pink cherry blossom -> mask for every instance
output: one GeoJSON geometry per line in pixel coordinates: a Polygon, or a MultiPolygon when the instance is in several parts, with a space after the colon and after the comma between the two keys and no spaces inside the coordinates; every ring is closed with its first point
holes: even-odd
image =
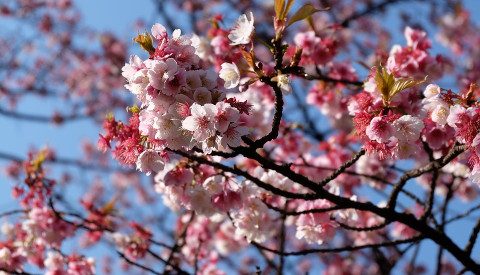
{"type": "MultiPolygon", "coordinates": [[[[330,219],[328,213],[312,213],[300,215],[296,223],[297,228],[296,235],[297,239],[305,239],[308,243],[312,243],[323,244],[325,241],[333,239],[336,233],[336,229],[337,225],[332,221],[330,219]]],[[[329,204],[321,200],[311,203],[307,203],[306,206],[301,208],[301,210],[306,210],[316,208],[328,208],[329,204]]]]}
{"type": "Polygon", "coordinates": [[[167,38],[167,32],[166,28],[162,25],[158,23],[157,23],[152,26],[151,31],[152,35],[156,40],[161,41],[162,41],[167,38]]]}
{"type": "Polygon", "coordinates": [[[137,169],[138,170],[142,172],[145,172],[149,176],[152,172],[156,173],[162,170],[164,166],[164,162],[162,158],[158,152],[154,150],[150,149],[144,151],[140,154],[136,163],[137,169]]]}
{"type": "Polygon", "coordinates": [[[391,123],[388,121],[383,117],[376,117],[371,120],[370,124],[366,128],[366,135],[372,140],[374,140],[381,143],[384,142],[388,141],[388,139],[394,135],[395,130],[391,123]]]}
{"type": "Polygon", "coordinates": [[[429,84],[425,89],[423,93],[426,98],[429,98],[434,97],[439,95],[441,91],[439,86],[435,84],[429,84]]]}
{"type": "Polygon", "coordinates": [[[206,104],[202,106],[195,103],[190,107],[192,115],[186,118],[182,123],[182,127],[187,130],[192,132],[195,139],[199,141],[204,141],[209,138],[215,135],[215,117],[218,112],[216,107],[212,104],[206,104]]]}
{"type": "Polygon", "coordinates": [[[237,147],[241,145],[242,140],[241,139],[242,136],[247,135],[250,131],[248,127],[244,126],[239,126],[235,124],[231,124],[228,128],[223,134],[220,138],[220,142],[225,149],[228,146],[234,148],[232,147],[237,147]]]}
{"type": "Polygon", "coordinates": [[[405,142],[414,142],[419,139],[420,133],[424,127],[424,124],[422,120],[416,117],[409,115],[405,115],[395,120],[393,124],[395,137],[400,141],[405,142]]]}
{"type": "Polygon", "coordinates": [[[217,112],[215,120],[215,129],[221,133],[224,133],[228,128],[230,123],[235,123],[239,120],[240,114],[238,110],[234,108],[232,108],[230,104],[222,102],[219,102],[216,104],[217,112]]]}

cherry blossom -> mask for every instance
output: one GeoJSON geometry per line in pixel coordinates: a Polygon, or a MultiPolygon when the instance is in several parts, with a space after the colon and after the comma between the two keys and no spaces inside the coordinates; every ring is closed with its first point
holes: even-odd
{"type": "Polygon", "coordinates": [[[225,88],[230,89],[237,87],[240,81],[240,73],[237,66],[233,63],[223,63],[221,67],[223,67],[222,68],[219,73],[220,78],[222,78],[225,82],[225,88]]]}
{"type": "Polygon", "coordinates": [[[394,132],[394,128],[392,124],[386,118],[382,117],[376,117],[371,120],[370,124],[366,127],[366,135],[372,140],[382,143],[382,142],[386,142],[389,138],[393,136],[394,132]]]}
{"type": "Polygon", "coordinates": [[[234,45],[247,44],[251,42],[251,37],[254,31],[254,19],[253,14],[251,11],[249,14],[250,19],[247,18],[247,15],[243,14],[239,17],[231,31],[228,37],[232,42],[229,44],[234,45]]]}
{"type": "Polygon", "coordinates": [[[409,115],[405,115],[394,121],[393,125],[395,134],[394,134],[396,138],[400,141],[405,142],[415,142],[420,137],[420,133],[424,127],[424,123],[419,118],[409,115]]]}
{"type": "Polygon", "coordinates": [[[279,75],[278,78],[278,86],[284,95],[288,95],[292,93],[292,88],[290,84],[290,82],[287,76],[285,75],[279,75]]]}
{"type": "Polygon", "coordinates": [[[146,175],[150,175],[152,172],[156,173],[162,170],[164,166],[164,162],[159,153],[153,150],[149,149],[142,152],[139,156],[136,164],[137,168],[137,170],[139,170],[146,173],[146,175]]]}

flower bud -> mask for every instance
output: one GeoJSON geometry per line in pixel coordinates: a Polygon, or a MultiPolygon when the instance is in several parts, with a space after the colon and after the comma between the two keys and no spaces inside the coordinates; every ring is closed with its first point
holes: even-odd
{"type": "Polygon", "coordinates": [[[146,51],[151,55],[155,53],[155,49],[153,46],[153,41],[152,37],[149,33],[145,32],[144,34],[138,34],[136,38],[132,38],[134,42],[139,44],[142,49],[146,51]]]}

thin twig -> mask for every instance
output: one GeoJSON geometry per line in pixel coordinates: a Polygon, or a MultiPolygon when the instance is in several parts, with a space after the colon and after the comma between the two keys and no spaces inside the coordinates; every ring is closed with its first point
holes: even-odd
{"type": "Polygon", "coordinates": [[[302,256],[310,254],[319,253],[337,253],[347,251],[352,251],[359,250],[367,248],[380,247],[395,246],[401,244],[413,242],[426,238],[422,236],[415,236],[417,237],[407,238],[409,239],[391,241],[380,243],[370,244],[355,246],[349,246],[333,248],[317,249],[307,249],[299,251],[293,252],[283,252],[263,246],[255,242],[252,242],[255,246],[267,251],[280,255],[289,256],[302,256]]]}

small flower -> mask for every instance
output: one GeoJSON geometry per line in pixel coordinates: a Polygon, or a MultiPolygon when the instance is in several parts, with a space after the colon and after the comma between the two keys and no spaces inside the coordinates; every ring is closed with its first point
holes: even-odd
{"type": "Polygon", "coordinates": [[[371,120],[370,124],[366,127],[366,135],[372,140],[374,140],[380,143],[386,142],[393,134],[394,133],[394,129],[391,123],[386,119],[382,117],[376,117],[371,120]]]}
{"type": "Polygon", "coordinates": [[[227,145],[232,148],[237,147],[241,145],[241,137],[249,133],[249,128],[245,126],[238,126],[233,124],[226,130],[220,138],[220,142],[222,146],[226,148],[228,146],[227,145]]]}
{"type": "Polygon", "coordinates": [[[278,86],[281,90],[284,95],[288,95],[292,93],[292,88],[290,84],[290,82],[287,76],[288,75],[280,74],[282,75],[278,75],[278,86]]]}
{"type": "Polygon", "coordinates": [[[230,107],[232,106],[228,103],[222,102],[218,102],[216,105],[217,109],[217,113],[215,119],[215,128],[221,133],[225,132],[232,121],[233,124],[234,123],[239,119],[240,115],[239,111],[237,109],[230,107]]]}
{"type": "Polygon", "coordinates": [[[212,94],[208,89],[204,87],[199,87],[201,88],[196,89],[193,95],[193,98],[197,104],[203,105],[209,103],[211,103],[212,99],[212,94]]]}
{"type": "Polygon", "coordinates": [[[473,140],[471,145],[474,149],[477,155],[480,156],[480,133],[478,133],[473,140]]]}
{"type": "Polygon", "coordinates": [[[191,116],[187,117],[182,123],[182,127],[187,130],[193,133],[193,137],[198,141],[202,142],[211,137],[215,135],[215,117],[218,112],[214,104],[206,104],[202,106],[194,102],[191,108],[191,116]]]}
{"type": "Polygon", "coordinates": [[[245,14],[243,14],[239,17],[231,31],[228,37],[232,42],[230,45],[248,44],[251,40],[250,37],[252,34],[254,30],[254,19],[253,14],[254,13],[250,12],[250,22],[245,14]]]}
{"type": "Polygon", "coordinates": [[[141,171],[141,172],[145,172],[147,176],[154,172],[156,173],[164,169],[164,162],[162,158],[159,153],[154,150],[150,149],[147,150],[146,150],[140,154],[136,163],[137,169],[141,171]]]}
{"type": "Polygon", "coordinates": [[[429,98],[434,97],[440,94],[441,91],[439,86],[435,84],[429,84],[424,91],[424,93],[423,93],[426,98],[429,98]]]}
{"type": "Polygon", "coordinates": [[[455,105],[451,107],[450,108],[450,112],[447,118],[447,122],[449,126],[453,127],[456,131],[457,130],[461,127],[462,123],[464,123],[468,121],[472,117],[474,113],[473,108],[471,108],[467,109],[460,105],[455,105]]]}
{"type": "Polygon", "coordinates": [[[394,154],[397,158],[401,159],[405,159],[409,158],[412,154],[414,154],[417,149],[418,149],[415,143],[399,141],[394,149],[394,154]]]}
{"type": "Polygon", "coordinates": [[[153,36],[157,41],[161,41],[167,38],[168,35],[167,32],[166,28],[162,25],[158,23],[157,23],[153,25],[151,29],[151,32],[153,36]]]}
{"type": "Polygon", "coordinates": [[[431,120],[442,126],[446,124],[449,113],[449,109],[448,105],[446,106],[442,105],[439,105],[432,111],[431,116],[431,120]]]}
{"type": "Polygon", "coordinates": [[[475,165],[472,170],[469,177],[472,182],[478,184],[480,187],[480,165],[475,165]]]}
{"type": "Polygon", "coordinates": [[[50,270],[62,270],[65,264],[65,261],[63,256],[59,253],[55,251],[49,251],[45,260],[44,261],[44,265],[50,270]]]}
{"type": "Polygon", "coordinates": [[[172,139],[181,136],[181,131],[179,131],[181,124],[180,126],[180,121],[176,119],[170,114],[166,114],[166,115],[159,117],[156,118],[153,123],[153,127],[155,130],[155,138],[161,140],[172,139]]]}
{"type": "Polygon", "coordinates": [[[224,80],[225,84],[224,83],[225,88],[230,89],[237,87],[240,81],[240,73],[238,67],[233,63],[224,63],[220,66],[223,68],[219,71],[219,74],[220,78],[224,80]]]}
{"type": "Polygon", "coordinates": [[[11,254],[11,251],[6,247],[2,247],[4,248],[0,249],[0,260],[2,260],[4,262],[8,262],[10,260],[12,252],[11,254]]]}
{"type": "Polygon", "coordinates": [[[420,131],[424,128],[424,124],[422,120],[416,117],[409,115],[404,115],[395,121],[393,124],[395,131],[395,136],[399,141],[406,142],[415,142],[420,136],[420,131]]]}

